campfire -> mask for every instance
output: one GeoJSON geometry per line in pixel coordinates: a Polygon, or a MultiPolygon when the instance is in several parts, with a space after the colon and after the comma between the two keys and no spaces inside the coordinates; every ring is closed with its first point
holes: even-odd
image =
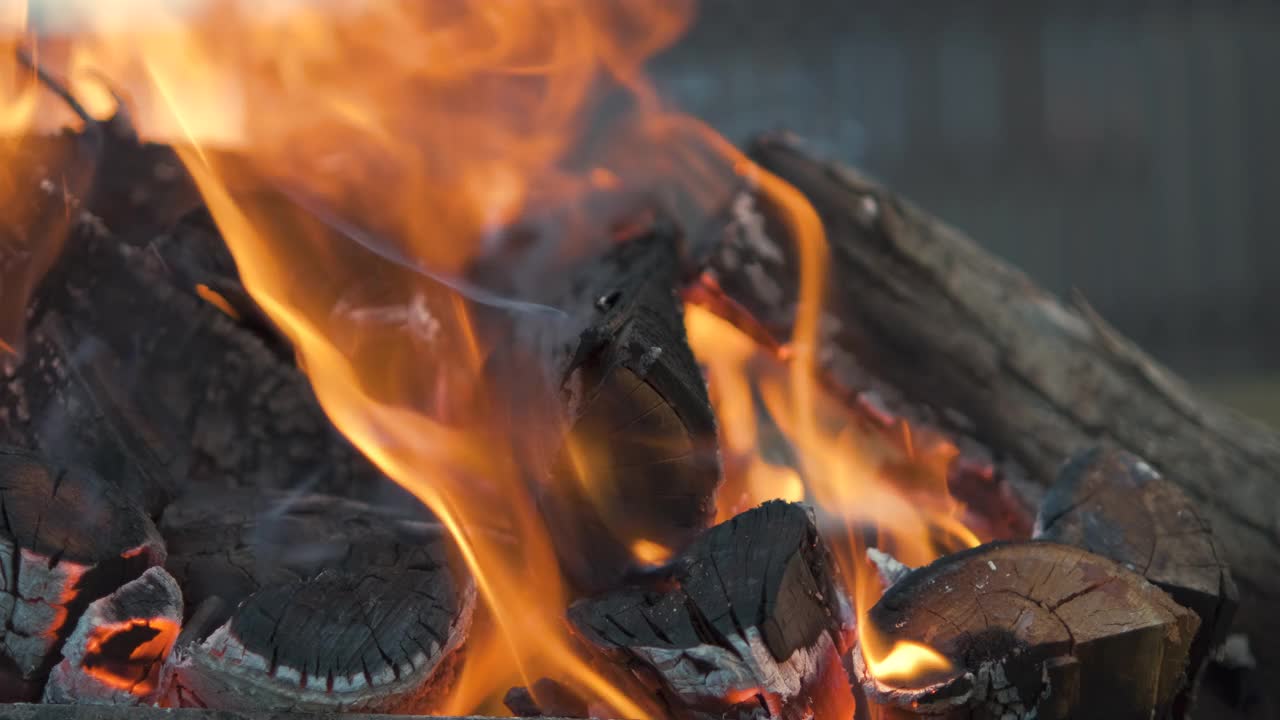
{"type": "Polygon", "coordinates": [[[855,171],[819,159],[785,132],[757,137],[744,151],[665,103],[644,78],[643,62],[678,39],[694,11],[686,2],[398,2],[259,10],[224,1],[172,18],[157,8],[138,24],[95,18],[76,36],[36,38],[18,12],[0,46],[0,602],[0,716],[150,719],[153,707],[236,711],[249,718],[318,712],[638,718],[1187,718],[1211,659],[1252,636],[1267,672],[1277,631],[1274,506],[1280,443],[1266,430],[1203,401],[1106,324],[1080,297],[1063,304],[950,228],[855,171]],[[1238,619],[1231,565],[1245,591],[1238,619]]]}

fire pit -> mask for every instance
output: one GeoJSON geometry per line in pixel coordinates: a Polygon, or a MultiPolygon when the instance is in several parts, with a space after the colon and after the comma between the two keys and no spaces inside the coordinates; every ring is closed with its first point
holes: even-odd
{"type": "Polygon", "coordinates": [[[706,718],[1190,718],[1201,679],[1235,627],[1253,637],[1266,672],[1274,666],[1275,535],[1269,531],[1280,448],[1275,435],[1197,398],[1078,299],[1065,305],[919,209],[851,170],[818,160],[786,133],[758,137],[745,153],[661,103],[638,69],[688,21],[685,3],[388,3],[248,18],[234,2],[147,29],[51,40],[15,36],[0,151],[0,326],[5,374],[0,389],[0,702],[0,716],[87,719],[158,717],[150,706],[264,719],[282,713],[512,714],[547,717],[706,718]],[[72,129],[45,133],[70,107],[72,129]]]}

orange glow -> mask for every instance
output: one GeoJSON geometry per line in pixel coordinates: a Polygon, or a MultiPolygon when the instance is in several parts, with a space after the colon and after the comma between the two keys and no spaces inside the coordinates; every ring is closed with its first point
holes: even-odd
{"type": "Polygon", "coordinates": [[[235,309],[223,296],[207,286],[201,283],[196,285],[195,289],[198,296],[207,302],[213,305],[225,314],[234,319],[239,319],[240,315],[235,309]]]}
{"type": "Polygon", "coordinates": [[[631,551],[636,560],[644,565],[657,566],[662,564],[669,560],[672,555],[672,550],[658,543],[643,539],[639,539],[632,544],[631,551]]]}
{"type": "Polygon", "coordinates": [[[897,680],[908,680],[930,672],[948,670],[952,664],[944,657],[932,649],[918,643],[903,641],[894,644],[891,650],[877,661],[872,661],[872,654],[864,653],[871,675],[880,681],[889,682],[897,680]]]}
{"type": "Polygon", "coordinates": [[[106,624],[95,627],[86,644],[82,666],[86,673],[105,686],[140,696],[147,695],[155,689],[161,664],[168,655],[181,627],[173,621],[165,618],[149,618],[106,624]],[[126,659],[113,658],[104,647],[114,639],[123,637],[141,630],[150,630],[154,634],[136,645],[126,659]]]}

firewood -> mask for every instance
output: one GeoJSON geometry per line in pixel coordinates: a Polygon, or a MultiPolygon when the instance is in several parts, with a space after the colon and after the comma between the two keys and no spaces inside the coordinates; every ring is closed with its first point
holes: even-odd
{"type": "MultiPolygon", "coordinates": [[[[323,712],[234,711],[183,708],[179,709],[138,707],[92,706],[14,704],[5,707],[5,720],[445,720],[422,715],[400,715],[323,712]]],[[[448,720],[489,720],[486,718],[473,716],[448,720]]],[[[539,720],[565,720],[561,718],[548,717],[539,720]]]]}
{"type": "Polygon", "coordinates": [[[100,343],[80,343],[70,336],[59,313],[49,309],[28,332],[21,361],[5,369],[0,379],[0,440],[11,445],[34,449],[63,463],[82,465],[107,476],[151,516],[156,516],[173,498],[180,478],[186,477],[187,458],[177,437],[172,434],[172,420],[148,393],[124,393],[118,382],[127,369],[110,348],[100,343]]]}
{"type": "Polygon", "coordinates": [[[57,314],[67,352],[119,357],[121,363],[99,381],[120,397],[143,397],[165,417],[172,418],[171,441],[181,443],[168,454],[187,458],[187,483],[196,485],[289,487],[304,480],[317,490],[368,497],[383,491],[390,483],[335,429],[324,414],[302,372],[214,306],[173,285],[167,277],[150,273],[145,251],[110,233],[78,236],[47,276],[33,301],[32,322],[38,326],[47,314],[57,314]]]}
{"type": "Polygon", "coordinates": [[[166,568],[181,585],[187,606],[194,609],[217,597],[224,607],[208,620],[210,630],[228,620],[236,606],[259,590],[309,579],[326,570],[340,570],[357,574],[370,567],[387,569],[441,566],[448,562],[446,537],[442,527],[421,513],[398,512],[335,496],[264,489],[244,489],[226,492],[194,491],[168,507],[158,524],[169,551],[166,568]]]}
{"type": "Polygon", "coordinates": [[[439,526],[339,498],[265,491],[243,492],[214,497],[199,493],[180,500],[167,510],[161,524],[174,549],[169,566],[181,583],[188,603],[214,609],[198,623],[213,630],[205,636],[178,643],[168,668],[170,704],[230,709],[406,711],[427,709],[447,691],[469,630],[476,588],[449,552],[439,526]]]}
{"type": "Polygon", "coordinates": [[[867,698],[866,718],[1037,718],[1044,720],[1099,717],[1134,720],[1165,717],[1184,683],[1188,654],[1198,623],[1197,617],[1140,576],[1107,559],[1070,546],[1038,541],[991,544],[947,556],[911,573],[887,590],[868,615],[870,627],[886,650],[901,640],[924,644],[944,656],[952,665],[910,677],[875,678],[860,647],[853,652],[854,674],[867,698]]]}
{"type": "Polygon", "coordinates": [[[61,649],[63,659],[53,670],[44,691],[43,702],[126,705],[150,704],[157,700],[160,689],[161,671],[181,627],[183,611],[182,596],[177,584],[162,567],[151,568],[113,593],[90,604],[61,649]]]}
{"type": "MultiPolygon", "coordinates": [[[[749,153],[757,162],[797,188],[814,206],[826,227],[829,243],[828,288],[819,353],[829,383],[855,394],[860,388],[878,384],[910,406],[934,409],[931,415],[941,430],[986,448],[1028,507],[1035,508],[1063,461],[1077,450],[1103,442],[1142,457],[1187,494],[1203,518],[1211,524],[1242,594],[1236,626],[1254,637],[1262,666],[1274,680],[1280,673],[1280,615],[1270,609],[1280,603],[1280,556],[1272,502],[1280,491],[1280,435],[1199,395],[1108,325],[1078,296],[1067,304],[1037,288],[1028,277],[983,250],[970,239],[881,186],[847,168],[813,159],[793,138],[772,135],[754,142],[749,153]]],[[[734,243],[735,267],[718,260],[713,269],[720,291],[776,338],[789,338],[796,296],[795,250],[766,199],[748,192],[738,200],[757,221],[752,241],[734,243]]]]}
{"type": "MultiPolygon", "coordinates": [[[[1187,495],[1132,453],[1099,447],[1080,452],[1065,464],[1042,504],[1036,524],[1036,537],[1076,546],[1112,559],[1142,575],[1199,616],[1200,626],[1191,650],[1190,665],[1194,682],[1214,648],[1225,640],[1237,602],[1237,590],[1211,530],[1187,495]]],[[[1190,692],[1174,716],[1186,717],[1192,698],[1190,692]]]]}
{"type": "Polygon", "coordinates": [[[707,531],[675,561],[670,576],[660,587],[628,589],[577,602],[569,610],[570,622],[585,640],[615,662],[631,668],[674,717],[850,717],[853,697],[839,656],[847,647],[851,623],[847,603],[837,582],[837,569],[818,535],[811,514],[801,506],[772,501],[707,531]]]}
{"type": "MultiPolygon", "coordinates": [[[[524,349],[547,372],[562,408],[562,422],[570,432],[552,467],[539,500],[568,576],[584,591],[595,592],[615,586],[633,564],[632,546],[639,541],[676,553],[713,522],[715,494],[720,474],[715,442],[715,422],[703,377],[684,336],[683,307],[675,292],[680,271],[676,232],[660,220],[620,231],[602,254],[547,274],[526,271],[531,262],[505,255],[501,257],[502,271],[481,278],[491,286],[558,311],[564,316],[556,323],[518,323],[512,345],[524,349]]],[[[498,376],[519,377],[530,370],[517,367],[494,367],[498,376]]],[[[524,362],[528,356],[517,351],[498,362],[524,362]]]]}
{"type": "Polygon", "coordinates": [[[4,629],[0,639],[0,702],[37,698],[46,675],[57,660],[57,649],[74,628],[79,617],[90,603],[114,591],[149,568],[165,561],[163,541],[148,517],[118,488],[98,474],[76,467],[54,467],[27,451],[0,446],[0,616],[4,629]]]}

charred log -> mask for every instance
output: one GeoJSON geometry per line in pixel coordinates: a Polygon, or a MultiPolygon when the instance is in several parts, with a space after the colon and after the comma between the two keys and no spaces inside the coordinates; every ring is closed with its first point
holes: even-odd
{"type": "MultiPolygon", "coordinates": [[[[183,708],[179,709],[138,707],[94,706],[58,706],[23,704],[13,704],[5,708],[5,720],[411,720],[415,718],[430,720],[429,716],[416,715],[412,716],[379,714],[323,712],[309,712],[287,713],[276,711],[233,711],[183,708]]],[[[475,716],[452,720],[489,720],[475,716]]],[[[562,720],[548,717],[543,720],[562,720]]]]}
{"type": "MultiPolygon", "coordinates": [[[[755,142],[750,154],[761,165],[794,185],[815,207],[828,230],[830,281],[819,355],[832,385],[855,396],[866,388],[887,387],[883,394],[927,411],[924,419],[955,438],[968,439],[997,459],[997,479],[1012,480],[1025,505],[1034,508],[1063,461],[1077,450],[1104,442],[1146,459],[1186,493],[1213,529],[1242,593],[1237,626],[1259,639],[1280,636],[1280,616],[1269,609],[1280,601],[1280,549],[1277,545],[1272,499],[1280,489],[1280,439],[1273,431],[1202,398],[1105,323],[1078,297],[1066,304],[1036,288],[1026,276],[986,253],[968,238],[880,186],[846,168],[812,159],[792,138],[770,137],[755,142]]],[[[765,335],[789,338],[796,296],[796,252],[766,200],[748,193],[739,198],[754,229],[745,240],[738,222],[727,244],[717,248],[706,278],[716,292],[757,320],[765,335]]],[[[1280,645],[1259,643],[1259,660],[1273,672],[1280,670],[1280,645]]]]}
{"type": "Polygon", "coordinates": [[[924,644],[942,654],[952,666],[906,678],[875,678],[860,647],[853,651],[854,674],[868,700],[867,718],[1040,718],[1044,720],[1091,717],[1141,720],[1167,715],[1184,683],[1189,650],[1198,624],[1198,617],[1139,576],[1111,561],[1073,547],[1044,542],[987,545],[945,557],[910,574],[887,590],[869,613],[871,629],[885,649],[903,640],[924,644]]]}
{"type": "Polygon", "coordinates": [[[475,588],[452,559],[437,525],[339,498],[258,491],[228,494],[218,498],[196,495],[182,499],[165,512],[161,527],[175,549],[168,564],[182,584],[189,605],[199,603],[203,614],[190,622],[213,630],[178,644],[170,668],[170,702],[176,705],[231,709],[404,711],[421,710],[448,688],[470,627],[475,588]]]}
{"type": "Polygon", "coordinates": [[[181,627],[183,611],[181,592],[172,577],[159,566],[150,569],[112,594],[91,603],[62,648],[62,660],[52,671],[43,696],[45,703],[127,705],[151,704],[158,699],[162,669],[181,627]]]}
{"type": "MultiPolygon", "coordinates": [[[[1238,601],[1237,591],[1211,529],[1187,496],[1142,460],[1127,452],[1095,448],[1079,453],[1066,463],[1045,499],[1037,519],[1036,537],[1079,547],[1115,560],[1140,574],[1198,615],[1201,623],[1189,658],[1192,675],[1195,679],[1215,648],[1225,640],[1238,601]]],[[[1190,692],[1176,716],[1185,716],[1192,698],[1190,692]]]]}
{"type": "MultiPolygon", "coordinates": [[[[563,407],[563,423],[570,431],[551,470],[552,480],[540,500],[568,575],[590,592],[612,587],[634,562],[631,546],[641,540],[676,552],[712,523],[719,468],[715,444],[715,422],[702,375],[686,341],[681,303],[675,292],[678,282],[677,239],[673,230],[661,223],[618,239],[602,256],[563,270],[554,277],[505,277],[509,290],[565,314],[554,326],[522,324],[517,330],[517,345],[533,349],[534,360],[546,368],[563,407]]],[[[508,273],[525,265],[504,257],[508,273]]],[[[517,373],[519,369],[497,368],[495,373],[517,373]]]]}
{"type": "MultiPolygon", "coordinates": [[[[82,235],[69,245],[43,283],[33,304],[32,322],[41,325],[49,315],[57,316],[66,353],[124,359],[98,380],[119,397],[144,397],[164,417],[174,418],[171,442],[181,443],[165,454],[189,459],[188,480],[200,485],[288,487],[305,480],[317,489],[354,494],[380,492],[388,483],[326,419],[303,374],[214,306],[173,285],[167,277],[151,273],[143,258],[147,252],[109,234],[82,235]]],[[[46,418],[31,416],[26,421],[36,426],[46,418]]]]}
{"type": "Polygon", "coordinates": [[[164,545],[150,519],[121,491],[100,475],[80,468],[53,467],[27,451],[0,447],[0,616],[4,628],[0,646],[0,701],[38,698],[45,677],[57,661],[57,651],[88,604],[118,589],[150,567],[164,562],[164,545]]]}
{"type": "Polygon", "coordinates": [[[706,531],[674,564],[666,587],[627,590],[575,603],[568,612],[574,628],[592,645],[614,661],[629,667],[675,717],[849,717],[852,694],[839,656],[846,649],[849,630],[848,609],[837,583],[835,565],[819,538],[811,515],[803,507],[774,501],[706,531]]]}

